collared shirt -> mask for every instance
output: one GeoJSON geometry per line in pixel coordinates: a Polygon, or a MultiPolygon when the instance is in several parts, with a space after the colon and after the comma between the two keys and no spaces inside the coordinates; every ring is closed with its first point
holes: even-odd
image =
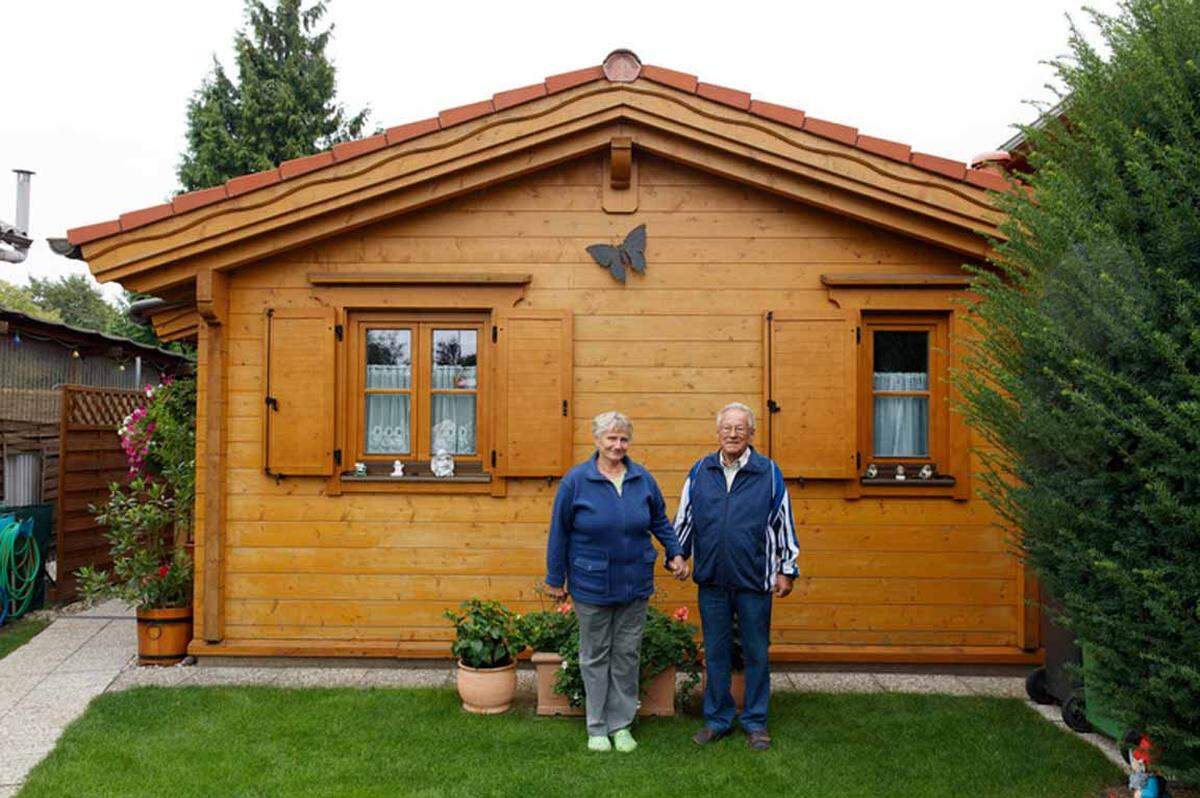
{"type": "Polygon", "coordinates": [[[719,451],[719,457],[721,465],[723,469],[728,492],[732,489],[732,485],[737,473],[740,469],[744,468],[750,457],[751,449],[747,446],[742,455],[730,464],[726,463],[725,456],[723,451],[719,451]]]}

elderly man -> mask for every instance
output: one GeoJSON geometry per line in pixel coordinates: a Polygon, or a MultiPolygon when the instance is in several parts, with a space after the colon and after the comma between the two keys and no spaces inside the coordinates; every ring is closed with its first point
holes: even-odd
{"type": "Polygon", "coordinates": [[[772,598],[788,596],[796,579],[798,548],[789,498],[780,468],[771,460],[757,453],[751,445],[755,429],[753,411],[742,403],[730,403],[717,414],[718,451],[701,459],[692,467],[683,488],[675,525],[685,559],[695,554],[693,574],[698,587],[698,600],[704,636],[707,682],[703,700],[705,724],[692,738],[698,745],[705,745],[730,734],[735,715],[735,704],[730,691],[733,621],[737,619],[746,670],[745,706],[739,720],[751,748],[764,751],[770,747],[767,719],[770,685],[768,652],[772,598]]]}

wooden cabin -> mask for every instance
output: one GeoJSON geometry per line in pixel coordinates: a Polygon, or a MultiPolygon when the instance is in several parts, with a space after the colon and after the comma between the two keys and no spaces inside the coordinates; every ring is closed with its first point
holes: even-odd
{"type": "MultiPolygon", "coordinates": [[[[1031,583],[977,491],[975,439],[955,412],[947,375],[961,357],[965,263],[981,263],[1000,220],[991,191],[1009,188],[1001,173],[926,154],[672,71],[617,50],[600,66],[566,73],[364,139],[68,233],[97,278],[166,299],[161,330],[199,343],[196,638],[190,651],[199,656],[446,657],[451,630],[441,612],[472,596],[496,598],[521,611],[548,606],[537,594],[557,478],[592,452],[591,417],[618,408],[636,424],[632,455],[655,473],[673,511],[688,467],[716,447],[715,411],[736,399],[758,409],[757,447],[778,461],[789,480],[802,552],[796,592],[775,606],[772,652],[780,661],[1033,662],[1040,657],[1031,583]],[[626,266],[623,283],[588,253],[592,244],[619,246],[641,225],[646,236],[644,273],[626,266]],[[443,447],[454,456],[454,477],[433,477],[429,460],[443,447]]],[[[694,605],[695,586],[662,579],[656,602],[694,605]]]]}

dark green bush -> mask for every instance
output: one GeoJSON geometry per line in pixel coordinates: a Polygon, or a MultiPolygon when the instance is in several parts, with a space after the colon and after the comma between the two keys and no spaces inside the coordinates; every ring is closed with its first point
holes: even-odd
{"type": "Polygon", "coordinates": [[[1116,17],[1095,16],[1109,52],[1105,56],[1075,34],[1067,57],[1055,63],[1064,88],[1062,106],[1043,127],[1029,130],[1032,196],[1017,191],[1003,199],[1009,218],[992,269],[979,271],[976,325],[981,337],[969,346],[968,369],[957,375],[967,418],[987,439],[985,494],[1015,532],[1044,584],[1061,604],[1061,618],[1088,647],[1088,685],[1124,723],[1147,732],[1163,751],[1165,769],[1190,780],[1200,776],[1200,256],[1200,7],[1195,0],[1129,0],[1116,17]]]}

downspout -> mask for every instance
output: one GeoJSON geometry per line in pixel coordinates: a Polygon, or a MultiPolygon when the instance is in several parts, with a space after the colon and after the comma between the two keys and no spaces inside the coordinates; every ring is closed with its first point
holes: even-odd
{"type": "Polygon", "coordinates": [[[12,249],[0,248],[0,262],[20,263],[25,260],[32,241],[28,236],[30,199],[30,185],[33,172],[28,170],[14,169],[17,176],[16,212],[16,222],[14,227],[0,222],[0,241],[10,245],[12,249]]]}

